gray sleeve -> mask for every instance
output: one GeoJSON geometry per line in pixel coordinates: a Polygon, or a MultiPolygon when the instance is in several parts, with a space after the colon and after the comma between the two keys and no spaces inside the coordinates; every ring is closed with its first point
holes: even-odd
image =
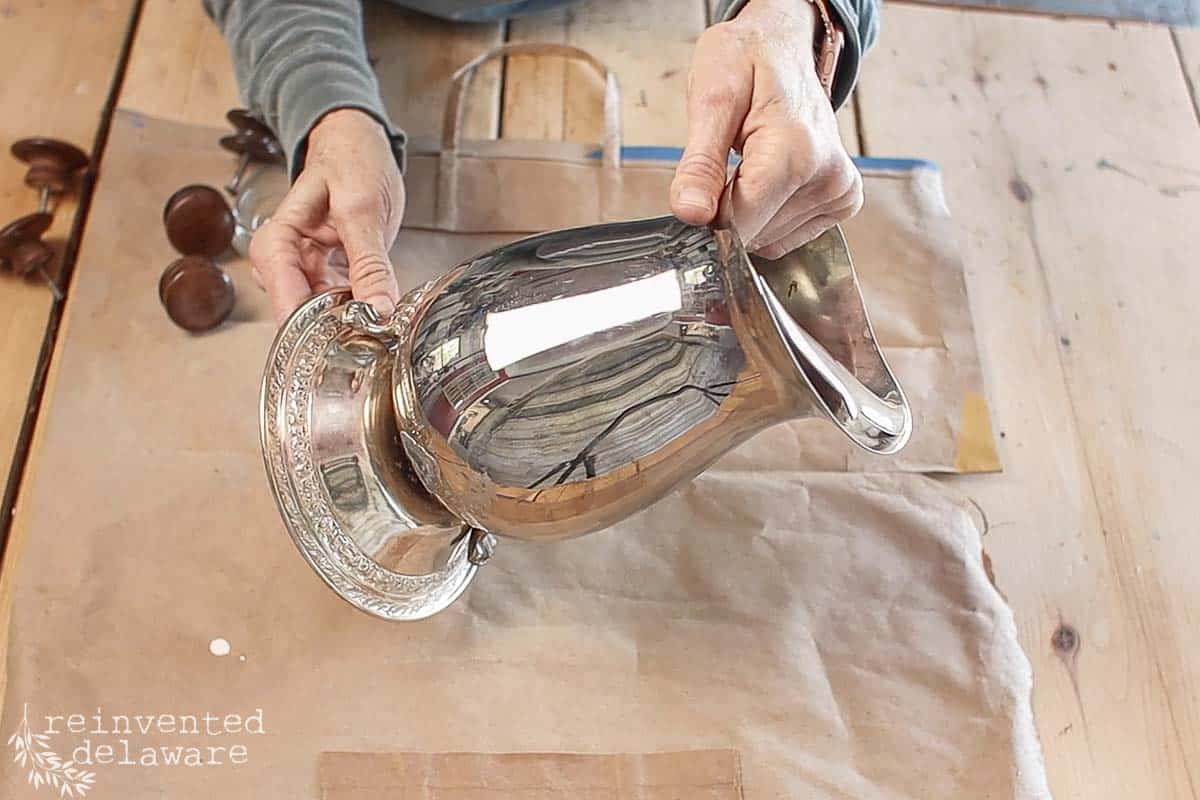
{"type": "Polygon", "coordinates": [[[205,8],[221,30],[229,46],[242,99],[246,106],[275,130],[287,154],[290,172],[294,177],[303,165],[308,133],[321,116],[338,108],[358,108],[376,118],[387,130],[394,142],[401,143],[403,136],[389,121],[380,96],[378,84],[368,59],[363,34],[361,0],[204,0],[205,8]]]}
{"type": "MultiPolygon", "coordinates": [[[[862,58],[878,37],[880,0],[828,0],[831,11],[839,16],[845,32],[845,41],[833,81],[832,103],[835,108],[840,107],[845,101],[856,83],[862,58]]],[[[716,0],[712,16],[713,21],[730,20],[749,0],[716,0]]]]}

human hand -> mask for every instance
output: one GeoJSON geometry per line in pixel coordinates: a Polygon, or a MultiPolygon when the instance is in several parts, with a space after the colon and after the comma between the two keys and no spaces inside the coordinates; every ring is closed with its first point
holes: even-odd
{"type": "Polygon", "coordinates": [[[732,221],[748,248],[772,260],[819,236],[826,229],[853,216],[862,206],[862,179],[840,140],[833,109],[817,76],[812,44],[817,12],[804,0],[751,0],[734,19],[708,28],[699,38],[694,53],[688,89],[688,142],[669,192],[672,212],[683,222],[708,225],[716,217],[725,184],[729,149],[735,149],[743,156],[732,189],[732,221]]]}
{"type": "Polygon", "coordinates": [[[349,285],[355,298],[369,303],[383,315],[391,313],[400,295],[388,252],[398,233],[405,206],[405,189],[386,131],[372,116],[352,108],[327,113],[310,132],[307,155],[302,172],[268,222],[254,234],[249,251],[256,281],[267,291],[279,324],[314,293],[349,285]]]}

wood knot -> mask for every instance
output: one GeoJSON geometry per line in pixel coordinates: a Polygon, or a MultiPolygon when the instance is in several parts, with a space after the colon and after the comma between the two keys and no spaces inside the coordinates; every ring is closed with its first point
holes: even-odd
{"type": "Polygon", "coordinates": [[[1077,630],[1072,626],[1063,622],[1056,629],[1052,635],[1051,639],[1051,643],[1054,650],[1064,657],[1072,656],[1078,649],[1080,645],[1080,636],[1077,630]]]}
{"type": "Polygon", "coordinates": [[[1029,184],[1018,176],[1012,179],[1009,184],[1010,191],[1017,200],[1022,203],[1027,203],[1033,198],[1033,191],[1029,184]]]}

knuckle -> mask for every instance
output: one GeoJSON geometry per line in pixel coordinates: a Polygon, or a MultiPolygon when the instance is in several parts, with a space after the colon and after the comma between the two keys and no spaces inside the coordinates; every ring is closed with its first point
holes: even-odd
{"type": "Polygon", "coordinates": [[[740,195],[752,206],[763,203],[772,195],[774,182],[767,174],[759,171],[748,171],[738,176],[738,187],[740,195]]]}
{"type": "Polygon", "coordinates": [[[249,258],[254,267],[261,270],[269,268],[271,252],[275,249],[276,235],[278,223],[269,220],[253,234],[249,247],[249,258]]]}
{"type": "Polygon", "coordinates": [[[788,144],[782,149],[781,160],[784,168],[796,186],[801,186],[811,181],[818,174],[819,164],[808,130],[802,126],[797,126],[788,130],[785,140],[788,144]]]}
{"type": "Polygon", "coordinates": [[[703,151],[698,151],[685,154],[677,169],[678,173],[688,177],[693,177],[711,184],[721,183],[725,180],[727,171],[726,161],[709,152],[703,151]]]}
{"type": "Polygon", "coordinates": [[[825,190],[826,197],[831,200],[840,198],[853,192],[859,174],[847,157],[839,157],[833,161],[829,170],[825,190]]]}
{"type": "Polygon", "coordinates": [[[336,220],[343,222],[351,220],[372,222],[383,226],[391,216],[393,204],[392,193],[385,184],[377,187],[361,189],[342,193],[333,201],[331,210],[336,220]]]}
{"type": "Polygon", "coordinates": [[[739,46],[741,42],[741,36],[736,25],[729,21],[724,21],[712,25],[705,29],[697,39],[697,47],[703,52],[710,48],[722,50],[731,46],[739,46]]]}
{"type": "Polygon", "coordinates": [[[802,241],[798,242],[796,246],[802,245],[812,241],[836,224],[836,220],[830,217],[822,216],[815,220],[807,226],[803,233],[802,241]]]}
{"type": "Polygon", "coordinates": [[[718,80],[705,82],[701,85],[693,85],[691,92],[695,104],[704,110],[715,110],[732,107],[739,103],[742,92],[741,88],[737,82],[732,76],[724,76],[718,80]]]}
{"type": "Polygon", "coordinates": [[[846,208],[845,217],[842,219],[848,219],[859,213],[863,207],[864,201],[864,194],[859,180],[857,187],[852,191],[849,204],[846,208]]]}
{"type": "Polygon", "coordinates": [[[839,221],[843,221],[857,214],[862,208],[864,201],[863,185],[861,176],[855,168],[851,173],[844,190],[837,195],[837,206],[833,214],[839,221]]]}
{"type": "Polygon", "coordinates": [[[349,273],[354,283],[365,288],[375,288],[388,285],[392,277],[392,269],[390,263],[381,255],[374,252],[357,256],[349,262],[349,273]]]}
{"type": "Polygon", "coordinates": [[[356,193],[339,198],[334,207],[336,217],[340,220],[373,220],[384,216],[377,196],[370,193],[356,193]]]}

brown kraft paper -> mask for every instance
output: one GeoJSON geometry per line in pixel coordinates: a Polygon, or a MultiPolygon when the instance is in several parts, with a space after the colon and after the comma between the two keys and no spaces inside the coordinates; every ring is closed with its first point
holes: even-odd
{"type": "Polygon", "coordinates": [[[742,800],[738,754],[730,750],[698,750],[692,751],[634,754],[513,753],[509,754],[449,753],[364,753],[322,752],[318,771],[322,800],[742,800]]]}
{"type": "MultiPolygon", "coordinates": [[[[172,254],[159,225],[163,201],[191,181],[219,184],[231,167],[211,130],[116,114],[47,395],[14,524],[3,584],[11,610],[1,720],[0,797],[22,800],[56,796],[15,761],[14,737],[43,758],[38,776],[59,775],[84,742],[131,750],[221,747],[223,759],[209,765],[74,763],[92,776],[89,799],[150,797],[319,798],[323,752],[648,754],[713,748],[740,753],[743,791],[748,799],[801,798],[1048,797],[1029,701],[1031,678],[1010,611],[986,577],[978,530],[970,505],[922,475],[798,472],[794,442],[752,444],[640,514],[600,534],[551,545],[505,540],[459,603],[420,624],[389,624],[358,612],[327,589],[295,552],[267,489],[258,442],[258,388],[274,322],[244,263],[227,264],[239,292],[234,322],[206,335],[192,336],[173,326],[159,307],[155,282],[172,254]],[[131,734],[72,732],[64,720],[142,714],[151,727],[131,734]],[[212,733],[180,733],[180,718],[207,714],[218,720],[212,733]],[[62,718],[47,735],[47,715],[62,718]]],[[[924,330],[923,324],[897,316],[893,330],[924,330]]]]}

